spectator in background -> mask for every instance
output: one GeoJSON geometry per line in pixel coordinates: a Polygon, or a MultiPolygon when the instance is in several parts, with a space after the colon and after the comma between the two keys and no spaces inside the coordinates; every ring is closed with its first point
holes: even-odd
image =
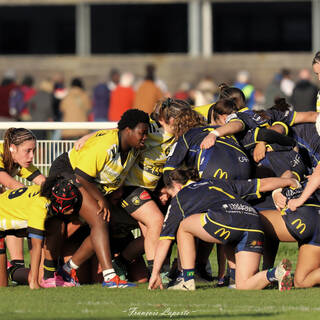
{"type": "Polygon", "coordinates": [[[36,94],[36,91],[34,87],[34,80],[33,76],[29,75],[27,75],[23,78],[20,89],[22,91],[23,97],[23,108],[19,116],[19,119],[23,121],[27,121],[31,119],[31,118],[28,111],[27,104],[32,97],[36,94]]]}
{"type": "Polygon", "coordinates": [[[111,92],[118,86],[120,78],[120,72],[116,69],[111,69],[109,76],[109,81],[100,83],[93,89],[93,121],[105,121],[109,120],[108,117],[110,102],[111,92]]]}
{"type": "Polygon", "coordinates": [[[12,118],[9,112],[9,98],[11,91],[17,87],[17,85],[15,81],[15,76],[16,78],[15,72],[12,70],[8,70],[4,75],[0,87],[0,121],[12,121],[12,118]]]}
{"type": "Polygon", "coordinates": [[[110,79],[108,83],[108,87],[110,91],[113,91],[119,84],[121,75],[118,69],[113,68],[110,72],[110,79]]]}
{"type": "Polygon", "coordinates": [[[110,104],[108,116],[108,121],[119,121],[123,113],[127,110],[132,108],[134,101],[135,92],[132,87],[134,80],[134,74],[127,72],[121,75],[119,84],[111,93],[110,104]]]}
{"type": "MultiPolygon", "coordinates": [[[[28,111],[31,119],[29,120],[36,122],[42,122],[53,121],[54,117],[53,112],[53,83],[48,80],[42,80],[39,85],[39,89],[38,89],[36,94],[28,101],[27,106],[28,111]]],[[[33,131],[36,136],[38,140],[45,140],[48,138],[47,134],[47,130],[35,130],[33,131]]]]}
{"type": "Polygon", "coordinates": [[[291,71],[288,69],[282,69],[281,74],[282,74],[282,78],[280,83],[280,87],[281,91],[285,94],[286,98],[290,98],[292,94],[295,84],[293,80],[291,78],[291,71]]]}
{"type": "Polygon", "coordinates": [[[152,64],[148,64],[146,67],[146,74],[145,79],[140,85],[137,90],[134,102],[134,107],[143,111],[149,114],[151,114],[156,103],[158,101],[164,97],[164,94],[156,84],[155,81],[155,75],[156,67],[152,64]]]}
{"type": "Polygon", "coordinates": [[[269,85],[267,87],[265,91],[265,99],[264,106],[265,104],[265,109],[267,109],[273,106],[275,100],[280,98],[284,98],[286,97],[284,93],[281,91],[280,84],[282,77],[280,73],[276,73],[273,78],[269,85]]]}
{"type": "Polygon", "coordinates": [[[201,79],[197,86],[195,91],[194,92],[194,104],[195,106],[199,106],[206,105],[212,103],[216,100],[216,95],[218,88],[216,84],[210,76],[206,76],[202,79],[201,79]]]}
{"type": "Polygon", "coordinates": [[[250,77],[250,75],[248,71],[244,70],[238,72],[234,86],[234,87],[238,88],[242,90],[245,96],[246,100],[246,106],[250,109],[252,110],[254,105],[255,105],[255,89],[253,85],[249,83],[250,77]]]}
{"type": "Polygon", "coordinates": [[[295,111],[316,111],[316,106],[318,87],[311,82],[311,72],[307,69],[302,69],[299,73],[299,79],[294,87],[292,95],[290,101],[293,106],[295,111]]]}
{"type": "MultiPolygon", "coordinates": [[[[61,113],[59,109],[60,104],[63,98],[65,98],[68,92],[65,86],[65,82],[64,75],[59,72],[53,75],[54,90],[53,88],[53,107],[54,121],[61,121],[61,113]]],[[[58,139],[58,134],[56,133],[57,135],[56,139],[57,137],[58,139]]]]}
{"type": "MultiPolygon", "coordinates": [[[[66,97],[62,100],[59,108],[62,114],[62,122],[83,122],[88,121],[88,115],[92,109],[91,101],[87,93],[85,92],[83,83],[80,78],[74,78],[71,82],[71,88],[68,93],[66,97]]],[[[61,135],[62,139],[67,140],[76,140],[85,135],[90,131],[86,129],[72,129],[70,130],[62,130],[61,135]]]]}
{"type": "Polygon", "coordinates": [[[191,84],[187,82],[182,82],[179,87],[177,92],[175,92],[174,97],[175,99],[184,100],[191,104],[192,105],[194,105],[194,101],[192,97],[191,96],[191,84]]]}

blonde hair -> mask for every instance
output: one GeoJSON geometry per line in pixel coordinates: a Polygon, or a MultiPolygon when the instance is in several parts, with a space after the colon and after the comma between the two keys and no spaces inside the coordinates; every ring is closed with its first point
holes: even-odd
{"type": "Polygon", "coordinates": [[[14,162],[11,154],[10,147],[11,144],[18,146],[24,142],[29,140],[33,140],[36,141],[36,137],[35,136],[30,130],[23,128],[9,128],[5,133],[4,137],[3,150],[3,159],[5,171],[10,175],[12,175],[14,171],[14,170],[17,166],[14,162]]]}

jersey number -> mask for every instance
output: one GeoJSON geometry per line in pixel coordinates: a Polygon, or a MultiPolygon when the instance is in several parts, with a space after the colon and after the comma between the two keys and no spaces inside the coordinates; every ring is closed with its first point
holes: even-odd
{"type": "Polygon", "coordinates": [[[9,193],[8,197],[9,199],[13,199],[20,196],[21,195],[26,192],[27,188],[28,187],[23,187],[21,188],[20,188],[9,193]]]}

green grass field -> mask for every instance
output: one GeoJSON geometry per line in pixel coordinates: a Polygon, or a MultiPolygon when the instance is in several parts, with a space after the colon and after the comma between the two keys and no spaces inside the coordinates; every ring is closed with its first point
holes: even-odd
{"type": "MultiPolygon", "coordinates": [[[[287,292],[279,292],[275,289],[268,289],[260,291],[241,291],[225,288],[216,288],[206,285],[202,285],[194,292],[148,291],[146,284],[130,289],[106,289],[98,285],[83,286],[76,288],[63,288],[45,289],[33,291],[29,290],[27,286],[19,286],[0,289],[0,313],[1,319],[31,319],[35,320],[50,319],[72,320],[89,319],[271,319],[296,319],[303,320],[320,318],[320,308],[319,303],[320,293],[318,288],[294,290],[287,292]]],[[[295,265],[297,253],[297,244],[281,244],[277,260],[287,256],[295,265]]],[[[216,265],[213,261],[214,276],[216,272],[216,265]]]]}

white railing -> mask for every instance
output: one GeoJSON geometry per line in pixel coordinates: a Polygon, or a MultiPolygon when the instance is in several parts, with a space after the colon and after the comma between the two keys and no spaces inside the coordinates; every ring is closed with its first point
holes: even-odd
{"type": "MultiPolygon", "coordinates": [[[[16,128],[21,127],[26,128],[32,130],[50,130],[73,129],[86,129],[96,131],[94,130],[117,128],[117,122],[0,122],[0,130],[5,130],[12,127],[16,128]]],[[[38,140],[34,160],[34,164],[44,175],[48,174],[51,164],[55,158],[64,152],[70,150],[73,146],[75,141],[71,140],[38,140]]],[[[135,237],[140,236],[140,229],[136,229],[132,231],[135,237]]],[[[30,185],[29,181],[22,179],[19,180],[26,185],[30,185]]]]}

